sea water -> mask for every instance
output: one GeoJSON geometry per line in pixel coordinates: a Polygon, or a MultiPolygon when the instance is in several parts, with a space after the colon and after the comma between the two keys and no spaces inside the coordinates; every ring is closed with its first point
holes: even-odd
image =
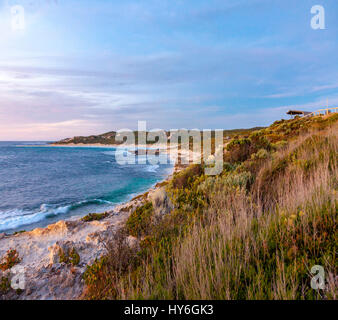
{"type": "Polygon", "coordinates": [[[115,155],[121,149],[94,147],[58,147],[46,146],[46,142],[0,142],[0,232],[11,232],[23,230],[31,230],[37,227],[44,227],[52,223],[75,216],[83,216],[89,213],[103,212],[112,209],[118,204],[131,199],[132,197],[145,191],[161,180],[165,179],[172,170],[172,164],[149,164],[121,165],[116,162],[115,155]]]}

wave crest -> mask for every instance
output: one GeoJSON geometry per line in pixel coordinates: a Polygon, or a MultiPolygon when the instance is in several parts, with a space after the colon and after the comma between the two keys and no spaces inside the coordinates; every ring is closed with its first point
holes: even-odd
{"type": "Polygon", "coordinates": [[[39,209],[35,210],[30,210],[14,209],[6,211],[0,212],[0,232],[18,228],[40,222],[47,218],[49,218],[69,213],[71,211],[85,206],[98,204],[114,204],[111,202],[106,200],[98,199],[91,199],[78,202],[73,204],[61,206],[56,207],[50,204],[42,204],[39,209]]]}

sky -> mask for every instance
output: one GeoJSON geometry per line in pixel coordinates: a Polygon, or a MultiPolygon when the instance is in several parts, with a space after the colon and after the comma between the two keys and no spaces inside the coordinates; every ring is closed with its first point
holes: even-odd
{"type": "Polygon", "coordinates": [[[35,140],[51,141],[73,136],[97,134],[125,128],[136,129],[138,121],[147,121],[147,129],[230,129],[270,125],[274,120],[289,117],[284,113],[289,109],[314,110],[328,105],[338,107],[338,1],[333,0],[98,0],[0,0],[0,141],[35,140]],[[325,29],[313,29],[311,7],[320,4],[325,10],[325,29]],[[24,9],[20,26],[13,27],[12,7],[17,5],[24,9]]]}

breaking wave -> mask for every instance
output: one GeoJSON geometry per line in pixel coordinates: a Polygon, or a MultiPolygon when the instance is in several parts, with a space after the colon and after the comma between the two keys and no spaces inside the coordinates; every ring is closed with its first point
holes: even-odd
{"type": "Polygon", "coordinates": [[[97,205],[104,204],[113,205],[113,203],[109,201],[100,199],[95,199],[91,200],[87,200],[78,202],[73,204],[55,207],[55,206],[48,204],[42,204],[40,208],[34,211],[26,210],[16,209],[0,212],[0,232],[7,230],[20,228],[21,227],[42,221],[46,219],[61,215],[67,214],[73,210],[84,207],[90,205],[97,205]]]}

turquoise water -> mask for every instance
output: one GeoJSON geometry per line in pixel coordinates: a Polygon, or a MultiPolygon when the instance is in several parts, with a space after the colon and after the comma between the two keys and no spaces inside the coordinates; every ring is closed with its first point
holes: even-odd
{"type": "Polygon", "coordinates": [[[155,165],[148,164],[120,165],[115,161],[115,153],[122,150],[112,148],[78,147],[45,147],[45,142],[38,143],[20,142],[0,142],[0,232],[11,232],[21,230],[29,230],[39,227],[43,227],[60,220],[75,216],[83,216],[91,212],[102,212],[113,208],[117,204],[121,203],[144,191],[165,178],[169,175],[173,167],[169,163],[165,165],[161,164],[155,165]]]}

